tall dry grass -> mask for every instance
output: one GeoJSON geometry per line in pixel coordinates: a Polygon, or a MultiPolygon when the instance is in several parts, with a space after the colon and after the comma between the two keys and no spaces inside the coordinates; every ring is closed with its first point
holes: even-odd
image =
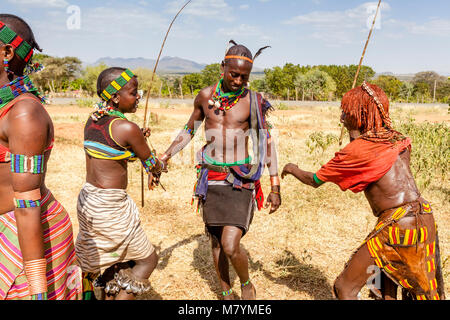
{"type": "MultiPolygon", "coordinates": [[[[250,275],[256,286],[258,299],[304,300],[317,299],[332,299],[332,287],[334,280],[342,270],[346,261],[373,228],[376,221],[363,195],[343,192],[335,185],[327,184],[316,190],[303,185],[288,176],[282,183],[282,207],[275,213],[269,216],[267,211],[257,212],[249,232],[242,240],[242,247],[249,255],[250,275]]],[[[195,171],[191,162],[194,147],[197,151],[204,141],[199,132],[194,143],[173,159],[169,173],[163,176],[162,181],[167,190],[146,191],[145,208],[141,210],[141,219],[148,237],[157,248],[160,258],[159,264],[151,277],[153,291],[140,299],[218,299],[220,290],[212,262],[209,240],[204,234],[204,223],[190,204],[195,177],[195,171]]],[[[340,113],[338,107],[318,106],[291,110],[279,110],[274,112],[270,119],[275,126],[280,143],[278,147],[280,167],[292,161],[307,170],[315,171],[339,149],[335,138],[340,132],[338,125],[340,113]]],[[[76,235],[78,231],[76,212],[76,198],[85,180],[85,157],[82,146],[82,129],[90,109],[69,106],[49,106],[48,109],[55,123],[56,143],[49,165],[47,183],[57,198],[69,211],[76,235]]],[[[424,197],[432,203],[440,235],[444,277],[448,297],[450,239],[449,198],[450,182],[435,176],[422,191],[424,197]]],[[[154,114],[152,118],[152,143],[159,152],[163,152],[188,119],[191,107],[185,104],[162,109],[157,105],[150,105],[154,114]]],[[[450,119],[446,110],[425,108],[393,108],[392,115],[394,120],[415,117],[417,124],[429,119],[447,123],[443,132],[448,138],[448,126],[450,119]]],[[[139,163],[129,164],[129,194],[140,205],[140,180],[139,163]]],[[[432,157],[437,149],[430,145],[422,145],[420,149],[414,147],[412,157],[417,157],[419,152],[432,157]]],[[[128,118],[142,125],[143,114],[141,110],[128,118]]],[[[239,294],[239,281],[235,273],[231,270],[234,290],[239,294]]],[[[263,181],[264,191],[269,190],[269,179],[266,172],[263,181]]],[[[430,168],[433,175],[439,175],[440,168],[430,168]]],[[[362,297],[368,299],[368,290],[363,288],[362,297]]]]}

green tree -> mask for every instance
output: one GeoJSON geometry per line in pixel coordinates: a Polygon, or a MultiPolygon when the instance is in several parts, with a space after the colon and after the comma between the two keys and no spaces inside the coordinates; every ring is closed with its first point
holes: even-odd
{"type": "Polygon", "coordinates": [[[192,95],[195,95],[194,92],[203,88],[203,79],[202,74],[198,73],[191,73],[193,74],[188,74],[186,75],[182,78],[183,92],[186,92],[192,95]]]}
{"type": "Polygon", "coordinates": [[[329,74],[316,68],[310,70],[306,73],[298,73],[294,82],[297,88],[301,89],[302,95],[302,101],[306,93],[312,100],[329,100],[336,90],[336,83],[329,74]]]}
{"type": "Polygon", "coordinates": [[[86,66],[84,70],[82,70],[82,75],[81,77],[83,85],[83,89],[89,92],[89,94],[97,96],[97,80],[100,73],[109,67],[106,64],[102,63],[101,64],[93,66],[86,66]]]}
{"type": "Polygon", "coordinates": [[[73,81],[81,75],[81,66],[82,62],[76,57],[66,57],[62,58],[43,55],[38,55],[35,61],[42,63],[46,67],[42,71],[32,75],[32,79],[41,90],[49,90],[53,92],[67,90],[70,86],[70,82],[73,81]]]}
{"type": "Polygon", "coordinates": [[[403,83],[400,80],[393,76],[387,75],[381,75],[376,79],[372,82],[376,85],[378,86],[385,92],[389,99],[393,101],[398,99],[400,96],[401,91],[403,83]]]}
{"type": "MultiPolygon", "coordinates": [[[[132,71],[137,76],[138,82],[138,89],[144,91],[144,96],[146,95],[149,89],[150,84],[152,77],[153,71],[149,69],[145,68],[138,68],[132,71]]],[[[157,74],[155,74],[152,85],[151,94],[152,95],[159,95],[161,84],[162,82],[160,78],[157,74]]]]}
{"type": "Polygon", "coordinates": [[[406,81],[404,82],[403,82],[401,87],[400,90],[399,96],[402,100],[403,101],[409,103],[413,95],[414,91],[414,85],[410,82],[406,81]]]}
{"type": "Polygon", "coordinates": [[[222,72],[221,69],[221,65],[218,63],[214,64],[211,64],[206,66],[201,72],[202,78],[202,82],[204,87],[213,85],[217,83],[220,80],[222,72]]]}

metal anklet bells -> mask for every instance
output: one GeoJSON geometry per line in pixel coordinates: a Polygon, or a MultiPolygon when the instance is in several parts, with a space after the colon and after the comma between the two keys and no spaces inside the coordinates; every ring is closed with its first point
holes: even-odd
{"type": "Polygon", "coordinates": [[[147,293],[151,290],[151,286],[148,279],[139,279],[135,277],[131,271],[126,269],[123,269],[114,275],[114,279],[111,280],[106,283],[104,290],[108,295],[117,295],[121,290],[125,290],[128,294],[132,294],[139,295],[147,293]]]}

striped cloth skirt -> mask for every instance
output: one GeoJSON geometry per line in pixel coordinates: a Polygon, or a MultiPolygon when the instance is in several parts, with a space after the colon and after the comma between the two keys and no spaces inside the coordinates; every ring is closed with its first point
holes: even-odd
{"type": "Polygon", "coordinates": [[[80,192],[77,204],[77,211],[79,223],[79,231],[75,245],[77,258],[83,272],[98,274],[117,263],[147,259],[154,251],[154,247],[149,241],[142,227],[139,216],[139,211],[136,204],[124,189],[102,189],[86,183],[80,192]]]}
{"type": "MultiPolygon", "coordinates": [[[[43,228],[45,257],[47,261],[47,276],[48,300],[80,300],[82,295],[80,267],[76,263],[76,259],[73,238],[72,225],[68,213],[49,191],[41,200],[41,219],[43,228]]],[[[30,295],[27,280],[24,273],[22,256],[19,245],[16,220],[13,211],[0,215],[0,300],[30,300],[30,295]]]]}

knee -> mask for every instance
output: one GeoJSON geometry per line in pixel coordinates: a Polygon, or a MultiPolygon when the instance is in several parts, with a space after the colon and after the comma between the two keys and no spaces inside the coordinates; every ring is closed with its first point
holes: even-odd
{"type": "Polygon", "coordinates": [[[335,281],[333,287],[333,291],[336,298],[340,300],[357,300],[359,291],[358,289],[352,287],[351,284],[345,282],[345,281],[342,277],[338,277],[335,281]]]}
{"type": "Polygon", "coordinates": [[[222,247],[223,251],[228,258],[232,258],[239,254],[239,245],[238,245],[231,243],[222,243],[222,247]]]}

